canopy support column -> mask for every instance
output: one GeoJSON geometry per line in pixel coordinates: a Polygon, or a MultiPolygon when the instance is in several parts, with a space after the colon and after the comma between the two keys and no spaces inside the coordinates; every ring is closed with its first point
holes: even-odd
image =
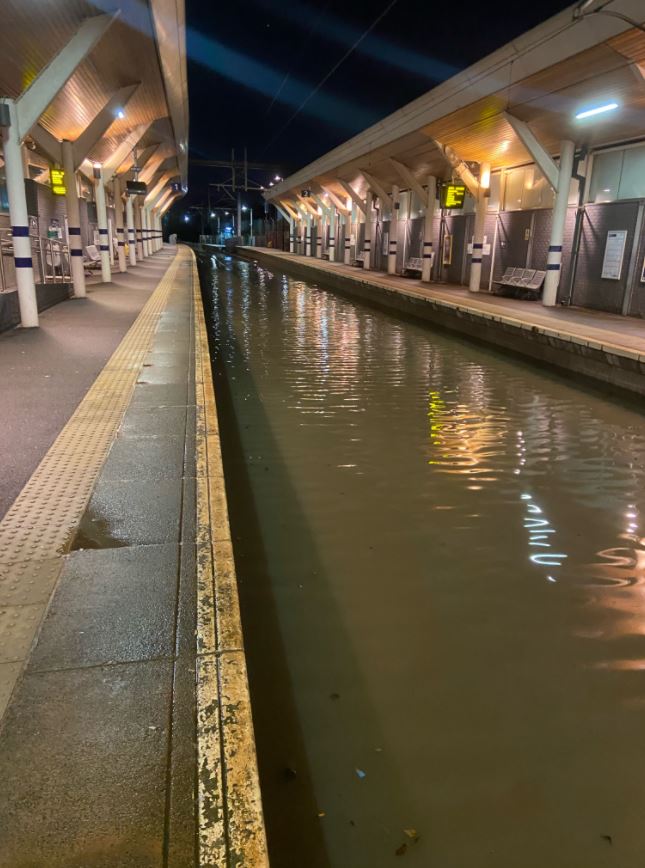
{"type": "Polygon", "coordinates": [[[490,177],[490,164],[482,163],[480,167],[480,181],[477,194],[471,264],[469,287],[470,292],[479,292],[481,283],[484,229],[489,188],[488,183],[482,183],[483,179],[490,177]]]}
{"type": "Polygon", "coordinates": [[[561,273],[562,249],[566,219],[571,177],[573,168],[575,146],[572,141],[564,140],[560,146],[560,156],[557,187],[554,205],[551,234],[547,260],[547,270],[544,285],[542,302],[544,306],[555,306],[557,302],[557,295],[561,273]]]}
{"type": "Polygon", "coordinates": [[[434,213],[436,201],[436,177],[429,175],[427,181],[427,196],[424,220],[422,275],[422,282],[430,282],[431,278],[433,259],[433,233],[434,213]]]}
{"type": "Polygon", "coordinates": [[[61,144],[62,160],[65,177],[66,201],[69,240],[70,268],[74,292],[74,296],[78,298],[86,297],[86,291],[85,274],[83,262],[83,248],[81,236],[80,211],[78,196],[77,183],[74,160],[74,147],[71,141],[63,140],[61,144]]]}

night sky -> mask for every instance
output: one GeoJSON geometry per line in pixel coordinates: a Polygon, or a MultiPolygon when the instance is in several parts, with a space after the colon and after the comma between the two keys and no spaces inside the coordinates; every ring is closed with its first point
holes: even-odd
{"type": "MultiPolygon", "coordinates": [[[[486,55],[570,4],[561,0],[542,0],[534,3],[503,0],[485,4],[399,0],[353,0],[352,4],[344,0],[229,0],[228,4],[207,0],[186,0],[190,117],[190,156],[194,159],[229,159],[232,147],[240,157],[246,144],[250,160],[275,162],[283,166],[285,174],[304,165],[486,55]],[[312,97],[311,92],[382,12],[382,19],[312,97]]],[[[178,210],[205,200],[205,185],[222,177],[216,170],[191,167],[188,196],[174,206],[178,210]]]]}

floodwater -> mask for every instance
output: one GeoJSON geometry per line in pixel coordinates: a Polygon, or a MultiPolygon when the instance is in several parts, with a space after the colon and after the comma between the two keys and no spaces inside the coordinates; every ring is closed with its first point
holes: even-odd
{"type": "Polygon", "coordinates": [[[209,314],[222,434],[272,868],[377,868],[403,863],[428,868],[643,868],[645,857],[645,430],[640,412],[558,375],[244,260],[213,258],[200,265],[209,314]]]}

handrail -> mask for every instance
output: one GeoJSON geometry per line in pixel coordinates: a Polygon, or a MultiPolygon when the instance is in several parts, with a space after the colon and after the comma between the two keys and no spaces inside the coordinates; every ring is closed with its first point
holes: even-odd
{"type": "MultiPolygon", "coordinates": [[[[47,238],[34,234],[30,234],[32,257],[36,282],[41,284],[62,283],[71,282],[71,270],[69,246],[57,238],[47,238]]],[[[16,287],[15,274],[11,275],[8,269],[6,260],[13,258],[13,239],[11,227],[0,228],[0,293],[15,291],[16,287]]]]}

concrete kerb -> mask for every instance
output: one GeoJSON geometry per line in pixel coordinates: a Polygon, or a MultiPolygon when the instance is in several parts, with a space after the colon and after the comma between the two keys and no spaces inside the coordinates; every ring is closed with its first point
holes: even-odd
{"type": "Polygon", "coordinates": [[[243,645],[236,576],[228,514],[216,405],[207,335],[195,258],[192,253],[195,321],[195,348],[197,515],[197,708],[199,863],[202,868],[242,866],[246,868],[265,868],[269,863],[261,800],[248,682],[243,645]]]}
{"type": "Polygon", "coordinates": [[[377,304],[411,314],[472,338],[552,366],[627,394],[645,396],[645,355],[639,350],[602,339],[601,329],[590,326],[589,333],[575,333],[564,326],[555,328],[531,320],[528,306],[526,320],[494,311],[480,307],[487,303],[485,298],[474,298],[472,304],[448,300],[429,288],[420,288],[411,281],[399,286],[388,276],[370,272],[367,279],[359,269],[354,274],[328,264],[280,251],[241,247],[236,251],[246,259],[254,259],[273,268],[277,267],[305,279],[318,281],[340,291],[359,296],[377,304]]]}

